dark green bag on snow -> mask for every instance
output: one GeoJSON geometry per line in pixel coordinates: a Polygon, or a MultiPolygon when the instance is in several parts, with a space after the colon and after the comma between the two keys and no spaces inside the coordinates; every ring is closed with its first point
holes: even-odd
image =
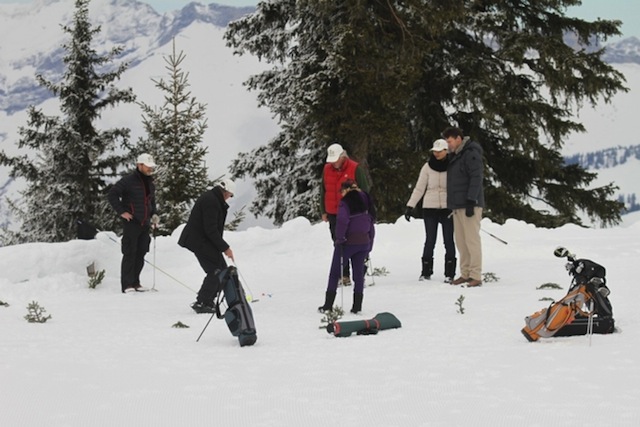
{"type": "Polygon", "coordinates": [[[378,313],[374,318],[367,320],[346,321],[340,322],[333,322],[327,325],[327,332],[337,337],[347,337],[351,335],[355,332],[358,335],[369,335],[376,334],[381,330],[397,328],[401,328],[401,323],[393,314],[386,312],[378,313]]]}

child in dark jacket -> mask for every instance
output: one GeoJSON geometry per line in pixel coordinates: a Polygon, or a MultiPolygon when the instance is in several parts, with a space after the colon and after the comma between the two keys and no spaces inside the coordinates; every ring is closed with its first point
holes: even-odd
{"type": "Polygon", "coordinates": [[[361,311],[362,307],[364,283],[365,261],[372,249],[375,233],[374,223],[375,213],[371,198],[367,193],[358,188],[357,184],[351,180],[347,180],[341,186],[342,198],[339,204],[336,222],[336,238],[332,262],[330,270],[324,305],[318,308],[320,312],[331,310],[335,299],[338,284],[341,278],[341,266],[351,261],[354,286],[353,303],[351,313],[357,313],[361,311]]]}

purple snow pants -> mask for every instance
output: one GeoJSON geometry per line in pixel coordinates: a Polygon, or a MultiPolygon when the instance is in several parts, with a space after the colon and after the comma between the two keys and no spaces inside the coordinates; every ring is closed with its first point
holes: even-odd
{"type": "Polygon", "coordinates": [[[333,257],[329,275],[327,291],[336,292],[338,284],[342,276],[342,272],[340,267],[341,263],[341,254],[342,256],[342,264],[344,265],[351,261],[354,286],[354,293],[362,293],[364,288],[364,268],[365,260],[369,252],[369,244],[362,244],[358,245],[341,245],[334,248],[333,257]]]}

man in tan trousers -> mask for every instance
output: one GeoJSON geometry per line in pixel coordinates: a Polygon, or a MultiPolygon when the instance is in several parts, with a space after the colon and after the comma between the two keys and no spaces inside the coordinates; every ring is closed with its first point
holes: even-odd
{"type": "Polygon", "coordinates": [[[451,127],[443,131],[442,136],[447,141],[450,158],[447,170],[447,207],[452,210],[455,242],[459,255],[461,276],[452,281],[451,285],[459,285],[464,284],[468,287],[477,287],[482,285],[482,250],[480,234],[480,225],[484,204],[482,147],[477,143],[464,136],[461,128],[451,127]]]}

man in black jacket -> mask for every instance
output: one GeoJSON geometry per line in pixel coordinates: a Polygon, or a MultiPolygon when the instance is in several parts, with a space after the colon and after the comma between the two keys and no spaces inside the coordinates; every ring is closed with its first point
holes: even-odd
{"type": "Polygon", "coordinates": [[[145,153],[138,157],[135,171],[119,180],[110,190],[107,197],[110,204],[123,221],[123,233],[121,241],[122,256],[121,271],[121,285],[123,293],[146,290],[140,283],[140,274],[144,265],[144,256],[149,251],[150,241],[150,229],[152,225],[157,226],[158,220],[155,201],[155,188],[152,175],[156,165],[151,155],[145,153]]]}
{"type": "Polygon", "coordinates": [[[179,245],[188,249],[194,253],[198,261],[205,272],[206,276],[198,293],[196,302],[191,305],[192,309],[198,313],[215,313],[214,301],[220,290],[220,284],[216,274],[220,270],[227,267],[223,254],[234,261],[234,255],[229,245],[223,238],[224,226],[229,206],[226,202],[235,193],[235,183],[229,179],[225,179],[201,195],[196,202],[178,241],[179,245]]]}
{"type": "Polygon", "coordinates": [[[483,209],[485,204],[483,186],[483,151],[480,144],[463,135],[462,130],[456,127],[450,127],[443,131],[442,136],[447,141],[450,159],[447,171],[447,207],[452,210],[455,243],[460,256],[460,268],[461,276],[451,282],[452,286],[463,284],[468,287],[482,286],[482,250],[480,234],[480,228],[483,209]]]}

